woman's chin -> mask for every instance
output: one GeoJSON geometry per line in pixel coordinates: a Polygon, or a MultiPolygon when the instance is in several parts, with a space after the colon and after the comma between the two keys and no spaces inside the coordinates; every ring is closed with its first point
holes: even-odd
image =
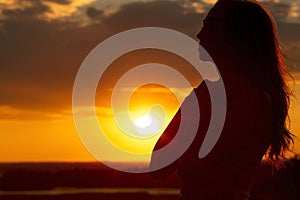
{"type": "Polygon", "coordinates": [[[200,44],[199,43],[198,51],[200,60],[203,61],[212,61],[212,57],[211,56],[205,48],[200,44]]]}

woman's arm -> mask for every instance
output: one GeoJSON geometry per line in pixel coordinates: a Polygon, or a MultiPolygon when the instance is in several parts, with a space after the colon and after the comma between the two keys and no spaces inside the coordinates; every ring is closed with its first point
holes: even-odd
{"type": "MultiPolygon", "coordinates": [[[[180,124],[181,116],[181,109],[179,109],[162,135],[159,139],[155,146],[153,151],[157,151],[165,146],[170,143],[175,136],[178,130],[180,124]]],[[[164,179],[172,174],[176,171],[177,167],[178,160],[177,160],[167,166],[157,170],[150,172],[150,176],[155,179],[160,180],[164,179]]],[[[160,157],[160,154],[152,154],[150,166],[150,170],[156,168],[156,166],[159,166],[161,162],[166,158],[162,157],[164,156],[160,157]]]]}

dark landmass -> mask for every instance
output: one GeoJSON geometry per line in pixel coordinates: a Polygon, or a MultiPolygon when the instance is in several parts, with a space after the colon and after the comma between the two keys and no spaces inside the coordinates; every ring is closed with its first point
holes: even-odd
{"type": "MultiPolygon", "coordinates": [[[[146,173],[141,173],[137,174],[121,172],[110,168],[100,163],[4,163],[0,165],[0,200],[64,200],[68,199],[75,200],[130,200],[135,199],[150,200],[176,200],[178,196],[178,190],[180,187],[180,180],[178,176],[174,175],[163,181],[155,181],[146,173]],[[161,194],[165,189],[168,192],[161,194]],[[113,193],[110,189],[117,190],[113,193]],[[108,191],[104,191],[106,187],[108,191]],[[169,189],[172,193],[168,193],[169,189]],[[71,194],[73,190],[75,193],[71,194]]],[[[137,163],[135,164],[126,166],[131,168],[144,167],[142,164],[137,163]]]]}
{"type": "MultiPolygon", "coordinates": [[[[146,173],[135,174],[122,172],[111,169],[99,163],[4,163],[0,165],[0,199],[6,200],[17,199],[31,200],[40,199],[44,200],[53,199],[75,199],[100,199],[107,200],[116,199],[120,200],[124,199],[163,200],[174,200],[178,198],[178,193],[181,183],[180,178],[175,174],[163,181],[155,181],[146,173]],[[72,191],[76,191],[75,193],[61,192],[58,191],[72,191]],[[110,191],[115,188],[115,192],[110,191]]],[[[253,199],[296,200],[300,200],[300,159],[294,158],[286,162],[286,167],[279,170],[275,170],[269,165],[263,162],[258,170],[252,188],[251,194],[253,199]]],[[[141,167],[139,164],[127,167],[141,167]]]]}
{"type": "MultiPolygon", "coordinates": [[[[107,167],[100,163],[23,163],[21,164],[0,164],[0,174],[2,173],[0,180],[0,190],[4,191],[25,190],[47,190],[55,188],[88,188],[111,187],[119,188],[120,187],[161,187],[176,188],[180,187],[180,179],[176,176],[172,176],[164,181],[158,181],[154,180],[146,173],[131,173],[121,172],[107,167]]],[[[139,167],[139,164],[136,164],[128,167],[139,167]]]]}

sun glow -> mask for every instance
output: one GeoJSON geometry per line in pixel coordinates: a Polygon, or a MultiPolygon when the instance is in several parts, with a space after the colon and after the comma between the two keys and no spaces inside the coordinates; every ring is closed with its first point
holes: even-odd
{"type": "Polygon", "coordinates": [[[152,123],[152,117],[149,115],[144,115],[144,116],[137,118],[134,122],[135,126],[136,126],[140,128],[144,128],[149,127],[152,123]]]}
{"type": "MultiPolygon", "coordinates": [[[[157,141],[178,109],[180,102],[177,97],[181,95],[181,90],[173,90],[157,84],[147,84],[135,89],[128,100],[128,92],[132,91],[128,86],[120,91],[120,97],[116,98],[114,106],[110,105],[104,105],[105,102],[111,102],[109,97],[107,101],[103,101],[105,98],[105,94],[110,97],[112,96],[112,90],[104,91],[99,88],[98,95],[96,99],[98,103],[96,107],[102,109],[96,109],[98,123],[102,132],[109,141],[109,142],[123,151],[132,153],[133,155],[138,154],[145,156],[145,160],[149,160],[154,147],[157,141]],[[125,103],[123,101],[127,101],[125,106],[119,106],[125,103]]],[[[115,156],[112,152],[108,152],[107,159],[112,160],[118,160],[119,158],[115,156]]]]}
{"type": "Polygon", "coordinates": [[[147,115],[144,115],[135,119],[134,121],[135,129],[138,135],[144,137],[154,136],[160,132],[163,127],[164,123],[164,120],[162,121],[157,118],[157,116],[149,114],[145,114],[147,115]]]}

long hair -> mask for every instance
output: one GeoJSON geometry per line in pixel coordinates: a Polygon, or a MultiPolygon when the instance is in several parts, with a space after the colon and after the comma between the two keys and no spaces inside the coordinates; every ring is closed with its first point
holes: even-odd
{"type": "Polygon", "coordinates": [[[258,2],[253,0],[220,0],[215,4],[221,6],[226,12],[225,16],[228,30],[231,36],[231,44],[235,45],[234,48],[237,48],[243,58],[257,61],[256,65],[249,69],[244,68],[240,70],[245,72],[252,81],[254,81],[269,94],[273,102],[274,116],[273,132],[270,142],[269,148],[265,156],[275,163],[285,157],[285,152],[290,150],[290,144],[293,143],[293,135],[289,130],[289,117],[288,113],[290,102],[290,95],[292,94],[287,84],[287,80],[292,77],[288,70],[285,59],[283,55],[281,46],[278,39],[277,31],[275,22],[272,16],[264,6],[258,2]]]}

